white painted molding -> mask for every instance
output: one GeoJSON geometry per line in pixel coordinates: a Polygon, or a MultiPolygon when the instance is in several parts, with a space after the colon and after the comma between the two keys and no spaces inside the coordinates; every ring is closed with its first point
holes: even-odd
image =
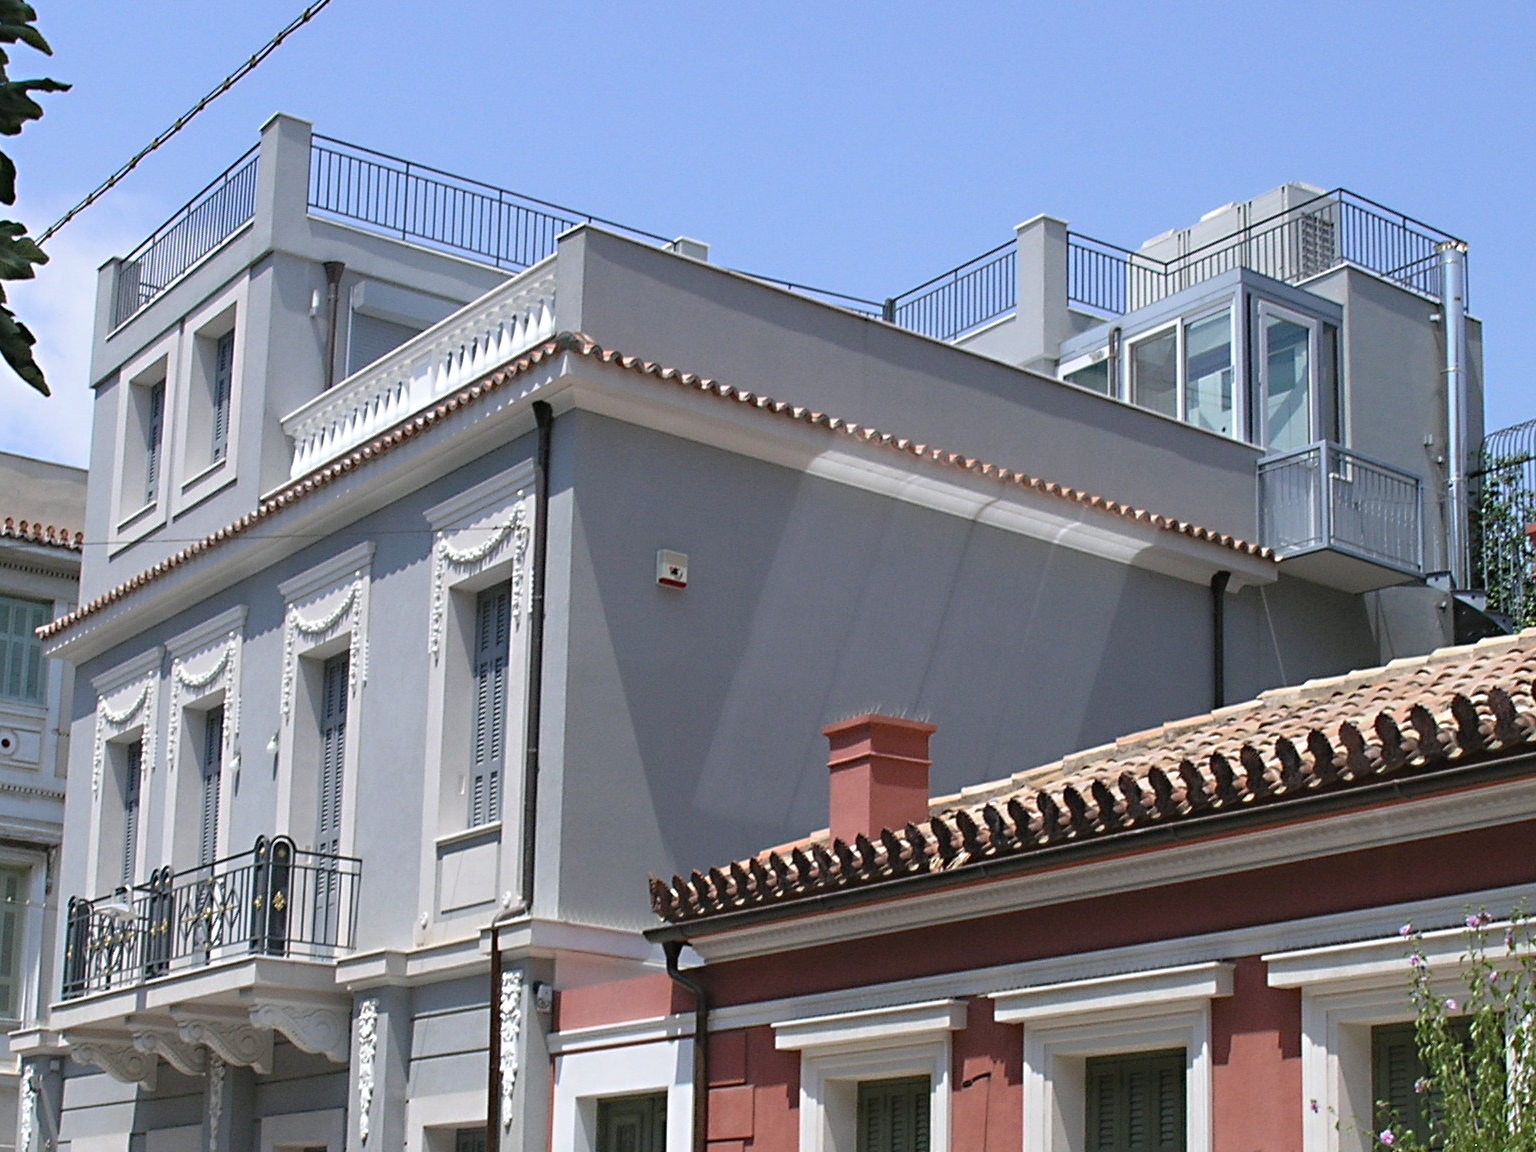
{"type": "Polygon", "coordinates": [[[377,1035],[378,998],[371,997],[359,1002],[357,1015],[358,1091],[358,1126],[360,1142],[366,1144],[370,1135],[371,1123],[371,1108],[375,1087],[375,1063],[377,1035]]]}
{"type": "MultiPolygon", "coordinates": [[[[1426,932],[1415,942],[1400,934],[1333,945],[1268,953],[1263,956],[1268,972],[1268,982],[1271,987],[1341,989],[1354,985],[1395,983],[1406,990],[1411,977],[1410,952],[1422,955],[1431,970],[1458,967],[1466,950],[1467,932],[1461,927],[1426,932]]],[[[1486,925],[1487,957],[1496,963],[1510,955],[1501,941],[1510,921],[1500,919],[1486,925]]]]}
{"type": "Polygon", "coordinates": [[[107,743],[131,727],[141,726],[144,733],[142,771],[146,776],[154,770],[158,685],[164,652],[160,646],[155,646],[136,657],[97,677],[92,681],[97,697],[91,780],[93,801],[100,798],[107,743]]]}
{"type": "Polygon", "coordinates": [[[163,1057],[173,1067],[187,1075],[202,1075],[207,1067],[207,1054],[205,1050],[185,1041],[176,1025],[156,1025],[137,1023],[130,1018],[128,1022],[134,1046],[144,1052],[163,1057]]]}
{"type": "Polygon", "coordinates": [[[219,1143],[224,1101],[224,1093],[226,1074],[226,1064],[215,1052],[208,1055],[207,1089],[208,1135],[208,1152],[219,1152],[219,1143]]]}
{"type": "Polygon", "coordinates": [[[182,1038],[190,1043],[205,1045],[227,1064],[252,1067],[260,1074],[270,1074],[272,1067],[273,1036],[271,1031],[253,1026],[244,1012],[235,1011],[215,1014],[211,1008],[198,1011],[174,1007],[170,1010],[179,1025],[182,1038]]]}
{"type": "Polygon", "coordinates": [[[24,1065],[21,1076],[18,1105],[18,1125],[17,1152],[31,1152],[38,1097],[36,1068],[24,1065]]]}
{"type": "Polygon", "coordinates": [[[1233,964],[1222,962],[1210,962],[1142,972],[1136,972],[1028,987],[991,994],[996,1023],[1054,1023],[1143,1008],[1172,1012],[1232,994],[1233,964]]]}
{"type": "Polygon", "coordinates": [[[780,1022],[773,1025],[776,1049],[812,1052],[848,1047],[865,1047],[930,1041],[966,1026],[966,1006],[962,1000],[949,999],[780,1022]]]}
{"type": "Polygon", "coordinates": [[[278,584],[279,594],[288,602],[303,601],[334,587],[363,568],[370,567],[375,550],[373,541],[364,541],[278,584]]]}
{"type": "Polygon", "coordinates": [[[512,1105],[518,1071],[518,1054],[517,1047],[521,1031],[524,976],[520,970],[502,974],[500,991],[500,1064],[499,1071],[500,1118],[503,1131],[509,1130],[513,1118],[512,1105]]]}
{"type": "Polygon", "coordinates": [[[334,1063],[348,1063],[350,1020],[349,1014],[343,1009],[308,1003],[263,998],[251,1007],[249,1014],[251,1024],[257,1028],[280,1032],[297,1047],[306,1052],[323,1055],[334,1063]]]}
{"type": "Polygon", "coordinates": [[[78,1063],[95,1065],[120,1082],[141,1085],[148,1090],[155,1090],[158,1062],[156,1055],[139,1048],[131,1039],[117,1035],[110,1036],[76,1032],[65,1033],[70,1049],[70,1057],[78,1063]]]}

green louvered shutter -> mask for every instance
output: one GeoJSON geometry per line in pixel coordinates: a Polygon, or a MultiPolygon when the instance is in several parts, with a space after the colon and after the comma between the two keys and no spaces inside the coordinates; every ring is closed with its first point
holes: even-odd
{"type": "Polygon", "coordinates": [[[42,703],[44,698],[44,680],[41,642],[35,634],[35,629],[46,622],[49,612],[45,604],[0,595],[0,697],[31,703],[42,703]]]}
{"type": "Polygon", "coordinates": [[[0,1019],[14,1020],[20,1018],[19,1001],[27,872],[23,869],[5,868],[0,870],[0,1019]]]}
{"type": "Polygon", "coordinates": [[[1181,1049],[1088,1059],[1085,1068],[1088,1096],[1085,1119],[1087,1152],[1181,1152],[1185,1148],[1186,1126],[1185,1052],[1181,1049]]]}
{"type": "Polygon", "coordinates": [[[501,807],[501,785],[505,755],[505,714],[506,710],[511,602],[510,586],[503,584],[480,593],[477,599],[474,677],[474,705],[468,822],[473,827],[499,820],[501,807]]]}
{"type": "Polygon", "coordinates": [[[929,1147],[931,1082],[928,1076],[862,1082],[858,1084],[857,1152],[927,1152],[929,1147]]]}
{"type": "Polygon", "coordinates": [[[210,461],[217,462],[224,459],[227,453],[232,387],[232,374],[235,334],[233,330],[218,338],[215,348],[212,396],[210,461]]]}
{"type": "MultiPolygon", "coordinates": [[[[1431,1146],[1431,1118],[1439,1112],[1437,1094],[1418,1095],[1414,1086],[1428,1071],[1419,1054],[1414,1023],[1376,1025],[1371,1031],[1373,1065],[1372,1097],[1376,1110],[1374,1125],[1385,1128],[1395,1114],[1402,1129],[1414,1133],[1420,1145],[1431,1146]]],[[[1466,1048],[1471,1045],[1470,1018],[1459,1018],[1448,1021],[1451,1032],[1466,1048]]]]}
{"type": "Polygon", "coordinates": [[[218,706],[207,712],[205,720],[205,736],[202,763],[202,779],[200,825],[199,864],[211,864],[217,857],[217,837],[220,800],[224,735],[224,707],[218,706]]]}
{"type": "Polygon", "coordinates": [[[666,1146],[666,1092],[598,1100],[596,1152],[663,1152],[666,1146]]]}

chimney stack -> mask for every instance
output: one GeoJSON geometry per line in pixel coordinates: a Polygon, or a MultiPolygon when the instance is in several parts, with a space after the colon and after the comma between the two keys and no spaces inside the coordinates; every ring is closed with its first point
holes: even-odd
{"type": "Polygon", "coordinates": [[[927,820],[929,813],[929,738],[938,729],[933,724],[877,714],[868,714],[827,726],[823,731],[829,742],[830,798],[829,831],[834,838],[852,842],[859,833],[872,838],[885,828],[898,829],[927,820]]]}

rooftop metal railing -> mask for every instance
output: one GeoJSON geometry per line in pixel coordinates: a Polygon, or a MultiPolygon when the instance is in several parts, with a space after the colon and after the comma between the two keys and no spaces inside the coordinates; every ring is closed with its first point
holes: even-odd
{"type": "Polygon", "coordinates": [[[1406,572],[1423,573],[1422,484],[1418,477],[1372,460],[1327,441],[1319,441],[1289,452],[1270,456],[1258,462],[1260,541],[1283,557],[1327,547],[1406,572]]]}
{"type": "Polygon", "coordinates": [[[258,161],[254,147],[227,168],[122,260],[117,272],[112,312],[112,327],[118,327],[142,309],[255,215],[258,161]]]}
{"type": "Polygon", "coordinates": [[[670,243],[668,238],[318,134],[312,142],[308,201],[311,212],[352,222],[386,234],[509,269],[522,270],[552,254],[558,235],[582,223],[596,223],[651,242],[670,243]]]}
{"type": "Polygon", "coordinates": [[[1015,309],[1017,293],[1016,245],[1008,242],[927,281],[887,301],[883,318],[904,328],[942,340],[955,339],[1015,309]]]}
{"type": "Polygon", "coordinates": [[[1475,584],[1487,593],[1487,611],[1507,617],[1516,629],[1536,625],[1536,552],[1525,529],[1536,521],[1536,419],[1486,434],[1481,450],[1479,466],[1472,475],[1478,484],[1478,496],[1474,506],[1472,532],[1475,584]]]}
{"type": "Polygon", "coordinates": [[[221,959],[253,955],[328,959],[354,946],[361,861],[355,858],[299,851],[288,837],[258,838],[250,851],[177,873],[168,866],[154,871],[148,883],[91,900],[75,897],[68,902],[62,998],[71,999],[91,993],[135,986],[147,980],[221,959]]]}

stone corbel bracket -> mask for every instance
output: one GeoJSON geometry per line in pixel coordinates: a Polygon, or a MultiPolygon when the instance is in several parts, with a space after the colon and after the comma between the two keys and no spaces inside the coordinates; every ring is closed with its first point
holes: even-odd
{"type": "Polygon", "coordinates": [[[254,1026],[279,1032],[298,1048],[309,1053],[320,1054],[335,1063],[346,1064],[349,1059],[351,1020],[350,1012],[336,1007],[284,1000],[262,999],[253,1003],[249,1012],[249,1019],[254,1026]]]}
{"type": "Polygon", "coordinates": [[[186,1041],[175,1024],[148,1024],[136,1022],[131,1017],[127,1022],[133,1037],[133,1045],[141,1051],[162,1057],[177,1070],[187,1075],[201,1076],[207,1068],[207,1054],[204,1049],[186,1041]]]}
{"type": "Polygon", "coordinates": [[[170,1010],[177,1022],[181,1038],[188,1043],[204,1045],[228,1064],[252,1067],[260,1074],[269,1074],[272,1070],[273,1037],[271,1032],[253,1025],[246,1013],[237,1009],[227,1012],[218,1012],[212,1009],[192,1010],[178,1007],[170,1010]]]}
{"type": "Polygon", "coordinates": [[[133,1039],[120,1033],[100,1034],[85,1032],[65,1032],[71,1059],[79,1063],[98,1067],[120,1082],[140,1085],[153,1092],[157,1079],[158,1060],[155,1053],[139,1048],[133,1039]]]}

